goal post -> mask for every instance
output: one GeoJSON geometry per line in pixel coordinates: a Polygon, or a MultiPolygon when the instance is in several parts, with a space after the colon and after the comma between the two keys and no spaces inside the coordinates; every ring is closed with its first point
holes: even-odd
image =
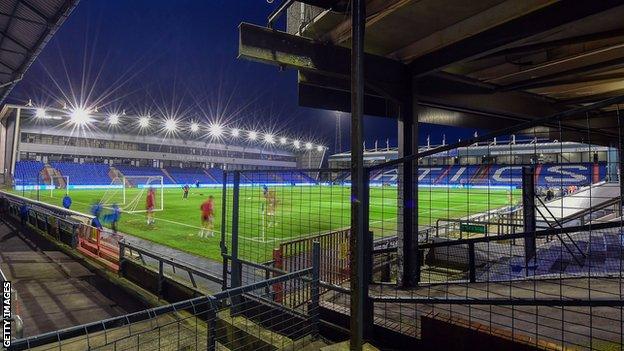
{"type": "Polygon", "coordinates": [[[54,190],[59,189],[63,189],[65,190],[64,195],[68,195],[69,192],[70,178],[69,176],[65,176],[61,175],[59,176],[55,175],[50,177],[49,187],[50,193],[50,197],[54,197],[54,190]]]}
{"type": "Polygon", "coordinates": [[[133,213],[142,212],[146,212],[145,203],[149,188],[155,190],[155,204],[154,211],[162,211],[164,208],[164,177],[159,175],[153,176],[127,176],[117,177],[113,179],[108,189],[105,193],[100,202],[105,205],[118,204],[124,212],[133,213]]]}

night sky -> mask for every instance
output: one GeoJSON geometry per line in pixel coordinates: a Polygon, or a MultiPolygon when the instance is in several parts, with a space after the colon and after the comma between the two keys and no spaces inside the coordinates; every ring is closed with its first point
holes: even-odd
{"type": "MultiPolygon", "coordinates": [[[[124,109],[129,113],[149,113],[154,116],[176,116],[183,119],[217,120],[244,128],[255,128],[305,140],[314,140],[333,149],[336,112],[297,107],[295,70],[279,71],[277,67],[236,59],[238,40],[238,24],[243,21],[265,25],[267,16],[275,5],[263,0],[83,0],[56,34],[10,96],[12,102],[25,102],[31,99],[36,105],[60,107],[61,101],[88,106],[98,106],[100,111],[120,111],[124,109]]],[[[391,119],[368,117],[365,121],[367,147],[371,147],[376,139],[381,147],[387,138],[396,146],[396,122],[391,119]]],[[[471,135],[473,131],[422,125],[420,131],[422,141],[428,133],[435,144],[444,132],[450,141],[471,135]]],[[[343,149],[349,149],[349,115],[342,114],[343,149]]]]}

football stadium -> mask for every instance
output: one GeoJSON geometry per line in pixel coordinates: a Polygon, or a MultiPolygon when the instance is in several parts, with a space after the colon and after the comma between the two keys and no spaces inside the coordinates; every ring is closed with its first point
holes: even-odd
{"type": "Polygon", "coordinates": [[[297,106],[350,115],[349,145],[344,152],[338,116],[333,145],[302,127],[276,130],[268,117],[254,125],[244,113],[228,119],[197,111],[199,104],[176,116],[157,106],[111,109],[101,103],[31,99],[16,101],[11,94],[48,43],[62,26],[78,31],[69,17],[82,13],[77,0],[0,0],[0,70],[0,136],[0,277],[3,283],[3,348],[10,350],[559,350],[624,350],[624,161],[624,92],[622,66],[624,59],[624,3],[620,1],[455,2],[441,1],[314,0],[262,2],[268,14],[254,25],[236,17],[237,27],[226,29],[237,35],[237,61],[251,61],[252,67],[277,66],[274,75],[293,70],[296,80],[279,88],[296,90],[297,106]],[[390,122],[393,136],[376,129],[374,147],[366,144],[365,125],[390,122]],[[461,129],[470,134],[446,138],[461,129]]]}

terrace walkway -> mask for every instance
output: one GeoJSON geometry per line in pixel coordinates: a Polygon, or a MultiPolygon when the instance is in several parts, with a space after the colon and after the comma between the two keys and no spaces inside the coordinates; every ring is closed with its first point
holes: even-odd
{"type": "MultiPolygon", "coordinates": [[[[130,235],[124,233],[123,236],[126,243],[157,254],[161,257],[169,259],[214,275],[220,277],[222,274],[222,262],[218,262],[210,259],[194,255],[183,251],[130,235]]],[[[195,276],[194,279],[199,289],[209,293],[216,293],[221,291],[221,285],[201,277],[195,276]]],[[[163,268],[166,275],[172,276],[184,282],[188,285],[193,285],[187,272],[183,270],[178,269],[174,271],[171,266],[165,264],[163,268]]],[[[155,259],[145,256],[140,258],[135,256],[136,259],[142,259],[145,264],[155,269],[158,269],[158,263],[155,259]]],[[[213,239],[219,241],[219,238],[217,234],[213,239]]]]}
{"type": "Polygon", "coordinates": [[[37,234],[8,222],[2,218],[0,222],[0,267],[18,294],[19,312],[24,324],[24,336],[30,336],[116,316],[140,310],[144,307],[94,272],[61,251],[37,234]]]}

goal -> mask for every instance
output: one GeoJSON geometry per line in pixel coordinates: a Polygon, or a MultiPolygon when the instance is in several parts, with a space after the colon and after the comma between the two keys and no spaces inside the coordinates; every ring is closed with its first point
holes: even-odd
{"type": "Polygon", "coordinates": [[[124,212],[133,213],[146,212],[145,204],[148,191],[151,187],[155,192],[155,202],[154,211],[162,211],[164,208],[164,180],[163,176],[125,176],[114,178],[107,190],[103,196],[100,202],[107,206],[114,204],[119,205],[124,212]]]}
{"type": "Polygon", "coordinates": [[[63,190],[61,195],[66,195],[69,193],[69,189],[70,181],[69,176],[51,176],[50,179],[49,187],[50,193],[50,197],[54,197],[55,195],[55,190],[63,190]]]}

